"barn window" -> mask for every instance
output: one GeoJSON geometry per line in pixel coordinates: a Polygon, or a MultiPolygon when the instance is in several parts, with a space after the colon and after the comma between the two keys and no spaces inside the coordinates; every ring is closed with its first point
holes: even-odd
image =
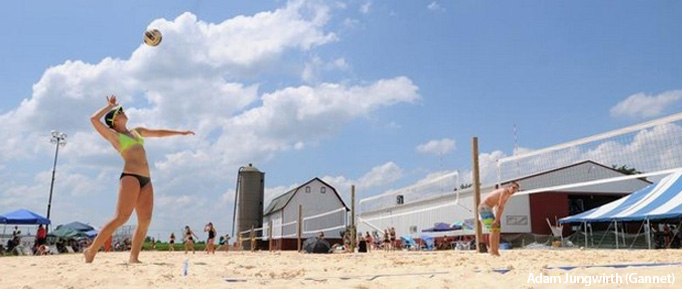
{"type": "Polygon", "coordinates": [[[310,193],[311,191],[311,190],[310,186],[306,186],[305,191],[307,192],[305,193],[310,193]]]}
{"type": "Polygon", "coordinates": [[[321,187],[320,190],[321,193],[324,194],[326,193],[326,187],[321,187]]]}

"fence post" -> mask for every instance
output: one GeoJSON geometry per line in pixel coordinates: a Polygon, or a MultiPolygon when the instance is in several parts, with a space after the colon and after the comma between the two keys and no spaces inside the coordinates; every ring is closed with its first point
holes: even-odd
{"type": "Polygon", "coordinates": [[[300,253],[302,242],[301,244],[302,232],[302,205],[299,204],[298,217],[297,228],[298,226],[297,235],[297,249],[300,253]]]}
{"type": "Polygon", "coordinates": [[[272,224],[273,226],[273,221],[271,220],[269,220],[268,227],[268,236],[269,234],[268,241],[268,246],[269,251],[272,251],[272,245],[273,231],[272,224]]]}
{"type": "Polygon", "coordinates": [[[351,252],[355,252],[356,242],[356,237],[357,231],[356,231],[355,210],[356,210],[355,203],[355,185],[351,185],[351,201],[352,199],[351,206],[351,229],[350,235],[351,239],[350,242],[351,248],[351,252]]]}
{"type": "Polygon", "coordinates": [[[250,249],[252,252],[255,251],[255,236],[254,227],[252,224],[250,232],[250,249]]]}

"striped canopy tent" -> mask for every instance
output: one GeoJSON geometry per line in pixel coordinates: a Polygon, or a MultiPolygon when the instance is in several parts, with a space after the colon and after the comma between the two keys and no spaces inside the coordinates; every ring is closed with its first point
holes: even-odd
{"type": "Polygon", "coordinates": [[[650,221],[654,220],[677,219],[682,218],[682,170],[667,176],[658,182],[648,186],[627,196],[597,208],[575,215],[560,219],[560,223],[585,223],[608,222],[650,221]]]}

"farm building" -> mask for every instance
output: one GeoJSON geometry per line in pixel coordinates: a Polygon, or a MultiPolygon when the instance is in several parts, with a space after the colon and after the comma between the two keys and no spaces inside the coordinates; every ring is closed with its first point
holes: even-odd
{"type": "Polygon", "coordinates": [[[263,234],[265,240],[269,239],[268,226],[272,224],[272,230],[273,248],[280,250],[292,250],[297,248],[297,239],[299,211],[299,204],[302,209],[302,239],[310,238],[321,232],[325,233],[325,238],[332,243],[340,243],[348,221],[348,208],[335,188],[318,178],[314,178],[307,182],[273,199],[266,208],[263,215],[263,224],[265,228],[263,234]]]}
{"type": "MultiPolygon", "coordinates": [[[[652,183],[642,178],[623,181],[578,187],[555,191],[547,191],[529,194],[518,194],[511,197],[503,213],[502,234],[528,234],[551,235],[551,230],[547,223],[547,218],[554,224],[555,220],[597,207],[631,193],[652,183]]],[[[461,189],[436,197],[403,202],[401,196],[397,196],[398,201],[393,206],[359,212],[358,231],[363,232],[381,230],[394,226],[397,236],[419,237],[425,229],[433,227],[435,223],[444,223],[451,224],[473,219],[473,188],[461,189]]],[[[517,179],[505,181],[502,185],[515,181],[520,184],[522,190],[532,190],[566,184],[578,183],[601,179],[623,176],[624,174],[610,167],[586,159],[581,162],[517,179]]],[[[439,235],[471,235],[474,231],[465,229],[456,231],[440,232],[439,235]]],[[[494,187],[485,187],[480,190],[482,200],[494,187]]],[[[565,226],[564,234],[569,233],[571,227],[565,226]]]]}

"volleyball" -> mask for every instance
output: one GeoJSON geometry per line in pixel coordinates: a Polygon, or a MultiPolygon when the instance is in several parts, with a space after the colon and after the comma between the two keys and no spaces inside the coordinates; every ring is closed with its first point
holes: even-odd
{"type": "Polygon", "coordinates": [[[157,29],[146,30],[143,37],[144,43],[148,45],[153,47],[158,45],[160,44],[162,40],[162,36],[161,32],[157,29]]]}

